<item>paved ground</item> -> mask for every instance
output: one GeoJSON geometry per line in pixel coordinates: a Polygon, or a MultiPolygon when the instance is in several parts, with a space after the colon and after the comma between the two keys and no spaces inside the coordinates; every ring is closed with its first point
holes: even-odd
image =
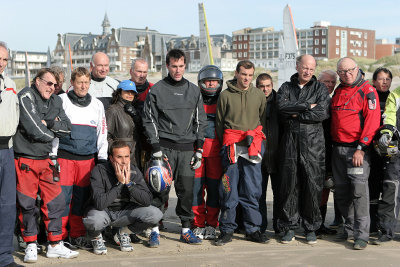
{"type": "MultiPolygon", "coordinates": [[[[179,242],[179,236],[180,228],[174,210],[177,198],[171,191],[170,206],[165,216],[165,221],[166,230],[161,232],[161,244],[159,248],[153,249],[146,247],[146,242],[134,245],[134,251],[129,253],[119,251],[119,247],[106,243],[108,250],[108,255],[99,256],[87,251],[79,250],[80,254],[78,258],[70,260],[52,259],[47,259],[44,254],[38,256],[38,262],[31,266],[48,266],[52,265],[65,266],[92,266],[96,267],[115,266],[163,266],[167,267],[194,266],[312,266],[344,266],[400,266],[400,241],[396,240],[387,245],[379,246],[369,245],[365,251],[353,251],[351,242],[335,243],[332,237],[326,236],[318,240],[318,244],[311,246],[306,243],[301,229],[296,232],[296,240],[291,244],[284,245],[279,243],[279,238],[274,236],[270,220],[267,234],[271,238],[271,242],[265,245],[253,243],[245,240],[243,235],[235,234],[233,242],[221,247],[214,246],[212,241],[205,241],[200,245],[189,245],[179,242]]],[[[333,222],[333,205],[331,197],[328,206],[327,223],[333,222]]],[[[269,188],[268,195],[268,204],[269,214],[272,210],[272,193],[269,188]]],[[[23,252],[14,252],[17,263],[21,263],[23,259],[23,252]]]]}

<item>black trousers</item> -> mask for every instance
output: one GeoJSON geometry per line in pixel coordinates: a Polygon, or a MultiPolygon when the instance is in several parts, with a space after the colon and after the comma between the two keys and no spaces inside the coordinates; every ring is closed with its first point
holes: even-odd
{"type": "MultiPolygon", "coordinates": [[[[167,148],[161,147],[163,154],[167,156],[173,173],[175,190],[178,200],[175,211],[177,216],[179,217],[184,228],[189,228],[194,217],[192,209],[193,197],[193,187],[195,171],[191,169],[190,164],[191,157],[193,156],[193,151],[180,151],[167,148]]],[[[166,209],[166,204],[169,198],[170,189],[166,190],[166,191],[153,195],[153,205],[157,207],[164,213],[166,209]]]]}

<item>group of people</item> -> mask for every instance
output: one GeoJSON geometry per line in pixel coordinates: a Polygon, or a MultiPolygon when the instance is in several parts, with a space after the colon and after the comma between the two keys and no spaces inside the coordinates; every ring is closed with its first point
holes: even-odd
{"type": "MultiPolygon", "coordinates": [[[[204,66],[198,74],[198,86],[184,79],[186,63],[185,52],[173,48],[166,56],[167,77],[154,84],[147,82],[148,63],[143,59],[133,60],[130,72],[131,79],[119,82],[109,76],[109,57],[101,51],[93,55],[89,70],[82,67],[74,69],[71,76],[71,87],[65,92],[61,89],[66,75],[59,67],[42,68],[29,86],[17,93],[15,83],[6,76],[0,75],[0,109],[4,115],[0,121],[0,173],[1,183],[0,236],[6,246],[0,246],[0,261],[2,266],[19,266],[12,258],[12,243],[16,214],[21,235],[26,244],[24,262],[37,262],[39,207],[48,242],[46,256],[50,258],[76,258],[79,252],[70,248],[92,249],[95,254],[107,254],[103,236],[107,230],[123,251],[133,251],[132,243],[141,240],[135,235],[149,229],[148,247],[159,247],[163,213],[167,210],[170,187],[160,193],[152,190],[143,177],[147,161],[163,159],[169,163],[178,200],[175,211],[182,224],[180,241],[190,244],[201,244],[203,239],[215,240],[215,245],[221,246],[231,242],[235,231],[242,227],[247,240],[259,243],[268,243],[267,230],[266,191],[269,176],[274,196],[272,221],[275,233],[282,233],[281,244],[289,243],[295,239],[295,229],[302,225],[307,243],[316,244],[318,233],[332,233],[324,225],[328,195],[333,183],[338,214],[336,220],[344,219],[344,233],[337,237],[343,240],[354,238],[354,249],[363,249],[367,246],[372,218],[376,218],[374,226],[382,232],[376,244],[393,240],[398,211],[397,205],[399,156],[393,152],[393,142],[400,139],[397,129],[400,119],[397,114],[400,91],[389,92],[392,75],[389,70],[380,67],[374,74],[372,87],[368,82],[354,60],[347,57],[339,59],[336,71],[323,71],[318,79],[314,75],[317,63],[311,55],[298,56],[296,63],[296,73],[275,92],[271,75],[263,73],[256,78],[256,88],[252,84],[255,68],[252,62],[245,60],[238,63],[232,80],[227,81],[225,91],[222,71],[214,65],[204,66]],[[370,148],[374,137],[377,151],[370,148]],[[339,74],[340,85],[334,90],[337,78],[339,74]],[[373,156],[379,159],[370,163],[373,156]]],[[[4,72],[8,59],[6,43],[0,42],[0,73],[4,72]]]]}

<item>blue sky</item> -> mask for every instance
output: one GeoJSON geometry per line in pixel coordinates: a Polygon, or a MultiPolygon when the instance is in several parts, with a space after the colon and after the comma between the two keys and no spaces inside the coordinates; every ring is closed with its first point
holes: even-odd
{"type": "MultiPolygon", "coordinates": [[[[187,0],[149,0],[145,1],[127,0],[100,0],[96,1],[74,0],[61,1],[47,0],[1,0],[1,13],[0,40],[7,42],[9,47],[14,50],[33,51],[47,51],[48,45],[52,51],[56,44],[58,33],[74,32],[79,33],[102,33],[101,24],[106,10],[112,27],[149,28],[165,33],[173,33],[182,36],[193,34],[198,35],[198,9],[197,4],[201,1],[187,0]]],[[[316,21],[330,21],[334,25],[376,30],[376,38],[386,38],[393,42],[396,37],[400,37],[400,6],[397,0],[364,1],[354,0],[317,1],[305,0],[289,0],[285,1],[275,0],[204,0],[210,33],[215,34],[223,33],[231,35],[232,31],[248,27],[263,27],[272,26],[277,30],[282,29],[282,16],[283,8],[287,3],[291,6],[296,28],[309,28],[316,21]]]]}

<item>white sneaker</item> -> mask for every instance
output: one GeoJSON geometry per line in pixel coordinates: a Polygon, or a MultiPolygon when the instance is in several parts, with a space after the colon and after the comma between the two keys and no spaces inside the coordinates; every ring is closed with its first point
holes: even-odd
{"type": "Polygon", "coordinates": [[[210,226],[206,226],[205,230],[204,239],[207,240],[214,240],[216,237],[216,229],[214,227],[210,226]]]}
{"type": "Polygon", "coordinates": [[[67,259],[76,258],[79,254],[79,252],[71,250],[64,246],[64,245],[63,241],[60,241],[57,245],[53,247],[53,246],[49,244],[47,248],[46,258],[63,258],[67,259]]]}
{"type": "Polygon", "coordinates": [[[194,235],[200,239],[203,239],[204,237],[205,232],[205,228],[204,228],[197,227],[192,230],[192,231],[194,235]]]}
{"type": "Polygon", "coordinates": [[[91,240],[91,242],[93,246],[93,252],[97,255],[106,255],[107,253],[107,249],[105,245],[104,244],[105,242],[103,238],[102,239],[102,234],[98,234],[100,235],[91,240]]]}
{"type": "MultiPolygon", "coordinates": [[[[121,251],[126,252],[134,251],[133,250],[133,245],[132,247],[130,237],[128,233],[125,233],[120,231],[117,235],[117,240],[119,240],[119,243],[121,251]]],[[[114,240],[116,240],[115,237],[114,240]]]]}
{"type": "Polygon", "coordinates": [[[27,263],[33,263],[37,262],[37,244],[35,243],[31,243],[29,244],[28,244],[25,250],[24,262],[27,263]]]}

